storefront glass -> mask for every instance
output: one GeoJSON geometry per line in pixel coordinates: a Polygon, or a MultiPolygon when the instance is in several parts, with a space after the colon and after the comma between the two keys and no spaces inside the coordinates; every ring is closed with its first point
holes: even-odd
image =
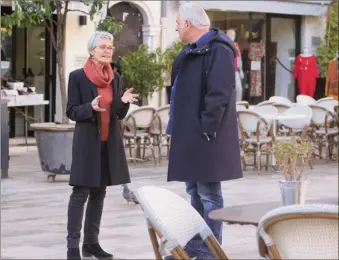
{"type": "Polygon", "coordinates": [[[243,73],[240,73],[242,79],[241,79],[240,83],[242,86],[243,91],[242,100],[246,100],[254,104],[263,101],[265,98],[265,72],[266,68],[265,63],[265,52],[266,48],[265,43],[266,31],[265,18],[265,14],[259,13],[231,12],[213,11],[207,11],[213,27],[216,27],[227,33],[233,30],[236,34],[234,42],[237,43],[241,54],[242,68],[243,73]]]}
{"type": "Polygon", "coordinates": [[[269,58],[268,75],[267,80],[270,87],[268,91],[270,95],[282,96],[294,101],[296,93],[295,88],[295,81],[292,75],[296,54],[296,20],[292,18],[270,17],[270,39],[268,49],[270,53],[267,54],[269,58]]]}

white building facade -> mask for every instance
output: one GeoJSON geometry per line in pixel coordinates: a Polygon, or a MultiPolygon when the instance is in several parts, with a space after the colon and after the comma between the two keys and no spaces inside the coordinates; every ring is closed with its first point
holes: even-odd
{"type": "MultiPolygon", "coordinates": [[[[243,99],[255,103],[267,99],[273,95],[284,95],[293,100],[297,95],[294,80],[290,74],[293,70],[295,57],[306,49],[316,55],[316,50],[320,40],[324,37],[326,29],[326,16],[330,1],[321,1],[285,0],[283,1],[197,1],[207,12],[211,20],[213,27],[217,27],[224,31],[231,29],[235,30],[237,36],[235,40],[238,44],[242,55],[243,69],[245,76],[242,82],[245,91],[243,99]],[[261,91],[253,96],[250,92],[251,87],[259,82],[253,82],[251,76],[255,66],[257,76],[259,74],[261,91]],[[252,46],[261,46],[263,54],[253,62],[250,54],[252,46]]],[[[135,19],[139,16],[140,26],[135,24],[134,28],[127,28],[124,44],[129,45],[129,33],[134,40],[133,44],[142,43],[147,44],[152,49],[160,47],[164,50],[172,44],[179,37],[175,30],[177,13],[180,5],[186,1],[111,1],[109,8],[114,8],[116,14],[127,20],[129,15],[135,19]],[[134,11],[129,13],[124,11],[128,4],[134,11]]],[[[108,14],[107,10],[103,9],[91,22],[88,16],[85,23],[81,23],[79,17],[85,15],[81,12],[70,12],[67,20],[66,33],[66,64],[65,68],[66,78],[72,70],[82,67],[88,55],[87,50],[87,41],[91,34],[95,31],[97,22],[108,14]]],[[[39,73],[40,77],[45,77],[43,88],[45,91],[45,99],[49,100],[50,104],[46,111],[46,120],[60,120],[62,113],[59,88],[57,83],[48,83],[47,77],[55,80],[57,74],[53,59],[47,58],[53,53],[48,46],[48,35],[46,35],[46,49],[50,49],[49,53],[45,52],[45,74],[39,73]]],[[[14,55],[15,51],[27,49],[27,56],[35,45],[26,43],[26,48],[20,47],[23,43],[24,38],[23,33],[19,32],[15,35],[16,40],[7,39],[8,50],[12,49],[13,55],[12,59],[16,64],[16,74],[20,74],[23,67],[32,67],[35,75],[39,72],[42,65],[37,65],[36,74],[30,63],[30,58],[25,58],[26,62],[18,60],[24,56],[18,54],[14,55]],[[12,48],[9,47],[11,41],[13,44],[12,48]]],[[[164,89],[161,93],[154,93],[150,104],[156,106],[162,105],[167,103],[166,93],[164,89]]],[[[85,7],[75,1],[71,3],[73,9],[86,11],[85,7]]],[[[1,6],[10,6],[10,1],[3,1],[1,6]]],[[[40,27],[38,33],[43,32],[40,27]]],[[[27,31],[29,37],[31,32],[27,31]]]]}
{"type": "MultiPolygon", "coordinates": [[[[242,83],[245,90],[244,99],[255,103],[266,99],[273,95],[283,95],[293,100],[296,95],[294,80],[291,75],[294,64],[294,59],[298,53],[303,52],[306,48],[316,56],[316,50],[320,40],[324,37],[326,26],[326,17],[329,1],[204,1],[197,1],[208,13],[211,19],[213,27],[217,27],[223,30],[234,29],[237,34],[236,41],[239,45],[242,55],[245,78],[242,83]],[[251,85],[255,84],[251,78],[251,71],[252,61],[249,57],[251,43],[262,43],[263,53],[256,65],[260,67],[260,78],[261,94],[251,95],[250,91],[251,85]]],[[[142,31],[142,43],[149,45],[153,49],[160,46],[164,50],[172,44],[178,37],[175,31],[177,10],[181,4],[188,1],[128,1],[129,5],[134,5],[140,12],[143,18],[142,31]]],[[[82,65],[83,61],[87,56],[86,41],[95,29],[95,22],[87,21],[87,25],[81,26],[77,21],[79,14],[74,13],[69,16],[67,23],[66,64],[66,74],[82,65]]],[[[150,104],[156,106],[168,103],[164,89],[161,93],[154,93],[150,104]]],[[[123,1],[115,1],[111,3],[111,8],[123,1]]],[[[101,17],[107,14],[107,10],[102,10],[101,17]]],[[[59,102],[56,107],[61,107],[59,102]]],[[[62,110],[56,109],[57,113],[62,110]]]]}

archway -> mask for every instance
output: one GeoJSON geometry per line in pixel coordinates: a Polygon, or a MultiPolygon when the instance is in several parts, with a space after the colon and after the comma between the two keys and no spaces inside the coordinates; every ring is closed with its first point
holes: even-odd
{"type": "Polygon", "coordinates": [[[116,52],[114,54],[113,59],[115,62],[119,60],[119,58],[127,54],[136,50],[143,41],[143,36],[142,27],[144,23],[144,18],[137,6],[132,3],[126,2],[119,2],[111,7],[108,11],[107,15],[114,17],[118,21],[125,23],[121,32],[114,35],[114,44],[116,48],[116,52]]]}

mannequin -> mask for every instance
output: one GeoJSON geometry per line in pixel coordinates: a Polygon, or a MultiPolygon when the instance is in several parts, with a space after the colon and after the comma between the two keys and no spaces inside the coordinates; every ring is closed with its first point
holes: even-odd
{"type": "Polygon", "coordinates": [[[305,45],[303,49],[303,51],[300,55],[303,57],[309,57],[313,55],[309,52],[309,49],[307,45],[305,45]]]}
{"type": "Polygon", "coordinates": [[[234,29],[230,29],[226,31],[226,33],[230,38],[233,42],[236,48],[236,57],[234,63],[235,63],[235,67],[236,91],[236,101],[238,102],[242,100],[242,92],[243,92],[241,79],[245,78],[244,77],[243,71],[242,68],[242,61],[240,49],[238,43],[235,42],[236,33],[234,29]]]}
{"type": "Polygon", "coordinates": [[[319,72],[318,71],[316,58],[313,54],[309,52],[308,46],[304,46],[303,51],[304,52],[297,56],[293,73],[293,77],[298,80],[298,84],[299,94],[307,95],[311,97],[314,97],[316,86],[316,80],[319,76],[319,72]]]}

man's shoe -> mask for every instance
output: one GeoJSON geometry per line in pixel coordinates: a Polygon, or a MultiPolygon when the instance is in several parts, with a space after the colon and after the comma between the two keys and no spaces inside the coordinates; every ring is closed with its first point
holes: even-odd
{"type": "Polygon", "coordinates": [[[67,253],[67,260],[81,260],[81,257],[79,248],[68,248],[67,253]]]}
{"type": "Polygon", "coordinates": [[[82,254],[84,258],[90,258],[94,257],[98,259],[113,259],[113,255],[104,251],[99,244],[83,244],[82,249],[82,254]]]}

